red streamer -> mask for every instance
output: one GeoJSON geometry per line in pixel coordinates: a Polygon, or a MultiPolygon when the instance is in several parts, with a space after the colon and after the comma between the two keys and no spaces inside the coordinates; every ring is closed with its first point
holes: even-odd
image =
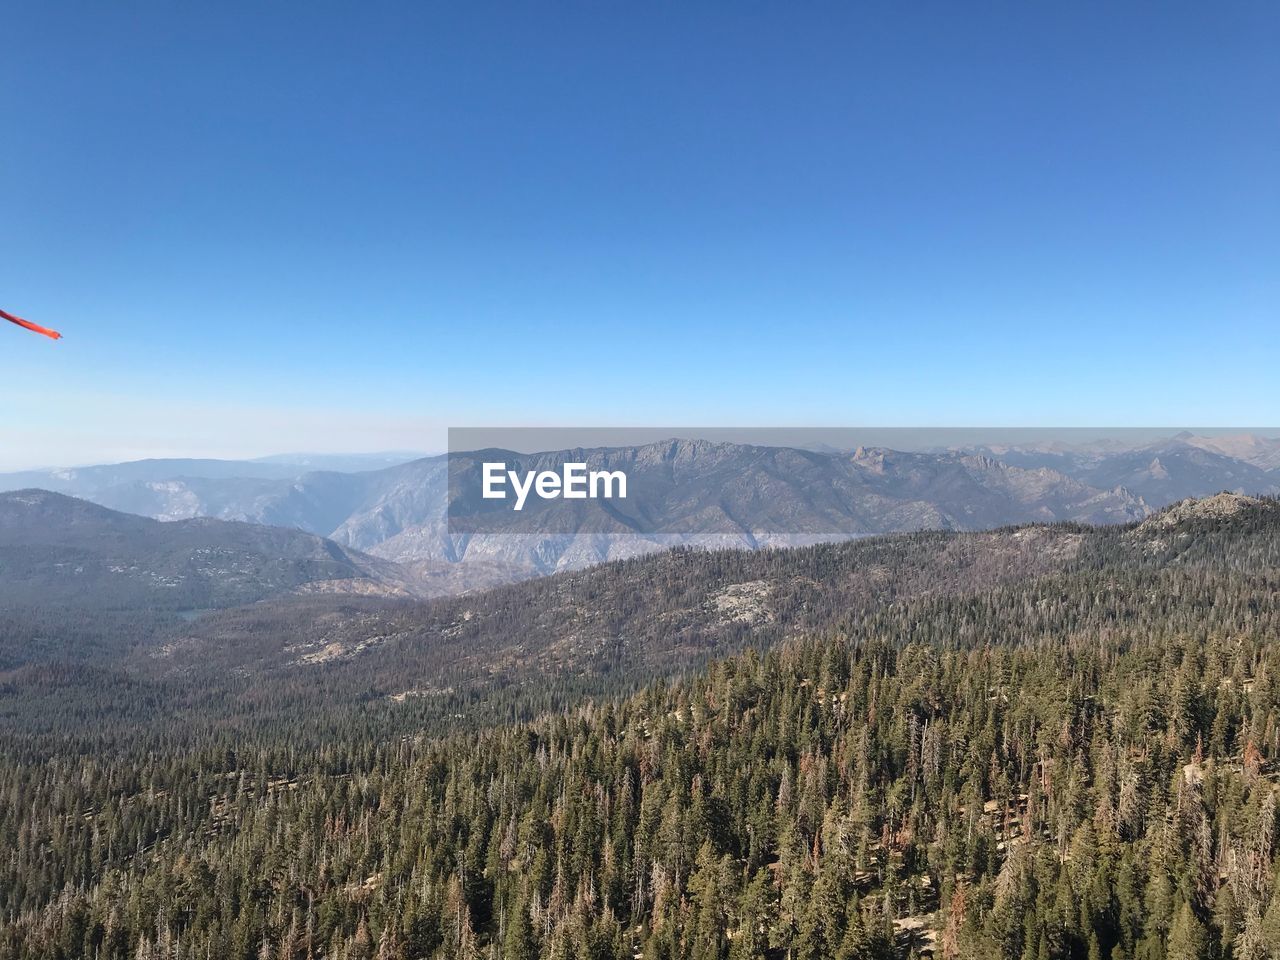
{"type": "Polygon", "coordinates": [[[40,334],[54,340],[60,339],[63,335],[57,331],[46,328],[21,318],[0,310],[0,317],[33,332],[40,334]]]}

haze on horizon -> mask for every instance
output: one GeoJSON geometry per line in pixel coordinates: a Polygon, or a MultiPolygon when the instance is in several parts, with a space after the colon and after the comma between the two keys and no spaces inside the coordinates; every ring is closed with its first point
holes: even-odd
{"type": "MultiPolygon", "coordinates": [[[[1205,427],[771,427],[633,427],[516,427],[471,427],[427,431],[438,442],[418,450],[365,447],[348,450],[276,450],[246,453],[195,449],[176,452],[152,451],[97,461],[7,464],[0,457],[0,480],[23,479],[26,474],[70,472],[90,467],[117,466],[153,461],[168,462],[271,463],[299,466],[318,471],[351,472],[375,470],[416,460],[484,449],[499,449],[528,454],[580,449],[635,447],[677,439],[763,447],[803,449],[829,453],[862,448],[925,453],[980,450],[1037,450],[1081,454],[1102,454],[1187,443],[1232,457],[1265,456],[1268,463],[1280,454],[1280,428],[1205,427]]],[[[39,486],[38,478],[25,478],[39,486]]]]}

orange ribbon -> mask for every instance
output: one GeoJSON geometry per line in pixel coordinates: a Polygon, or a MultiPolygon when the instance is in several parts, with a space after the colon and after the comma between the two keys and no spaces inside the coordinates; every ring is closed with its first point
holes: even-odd
{"type": "Polygon", "coordinates": [[[59,339],[63,336],[57,331],[45,328],[29,321],[0,310],[0,317],[24,328],[55,340],[59,339]]]}

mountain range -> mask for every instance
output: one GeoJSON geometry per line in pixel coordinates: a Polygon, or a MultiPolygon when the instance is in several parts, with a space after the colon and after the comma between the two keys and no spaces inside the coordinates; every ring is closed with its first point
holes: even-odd
{"type": "MultiPolygon", "coordinates": [[[[1251,435],[1201,436],[1186,433],[1129,448],[1111,440],[1090,446],[1049,444],[912,452],[873,448],[838,451],[680,440],[577,452],[588,463],[625,467],[646,479],[643,525],[592,504],[543,510],[511,515],[499,534],[451,532],[447,521],[449,457],[441,455],[360,471],[314,470],[299,457],[253,461],[157,460],[75,469],[0,475],[0,489],[39,487],[83,498],[120,511],[168,521],[207,517],[301,530],[402,566],[398,576],[418,593],[456,593],[680,545],[759,548],[922,529],[977,530],[1030,522],[1123,523],[1140,519],[1169,503],[1224,491],[1266,495],[1280,490],[1280,440],[1251,435]]],[[[507,460],[534,469],[563,460],[562,454],[534,455],[491,451],[454,457],[507,460]]]]}

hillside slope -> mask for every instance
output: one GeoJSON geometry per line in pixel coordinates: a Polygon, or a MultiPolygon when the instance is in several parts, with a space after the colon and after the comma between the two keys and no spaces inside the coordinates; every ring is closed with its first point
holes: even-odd
{"type": "MultiPolygon", "coordinates": [[[[1230,495],[1185,503],[1128,528],[1032,527],[986,534],[919,534],[807,550],[668,554],[531,583],[464,600],[400,607],[406,629],[424,615],[456,619],[326,661],[276,661],[270,690],[290,711],[246,735],[226,722],[196,730],[194,742],[131,737],[115,750],[50,747],[55,737],[0,737],[0,831],[10,853],[0,861],[0,958],[322,955],[340,960],[378,957],[660,960],[910,960],[914,958],[1267,958],[1280,952],[1280,897],[1276,884],[1280,735],[1280,504],[1230,495]],[[576,610],[571,632],[609,625],[624,642],[654,644],[650,676],[683,662],[684,646],[738,621],[752,647],[799,629],[783,648],[721,660],[674,683],[649,681],[633,696],[574,699],[517,663],[500,664],[481,692],[421,687],[399,700],[375,693],[379,678],[407,683],[451,632],[478,623],[470,644],[516,644],[533,659],[558,618],[576,610]],[[418,706],[434,699],[453,712],[498,704],[485,729],[424,736],[418,706]],[[357,665],[394,667],[348,686],[357,665]],[[342,693],[360,692],[362,711],[342,710],[342,693]],[[325,722],[318,744],[305,750],[305,732],[325,722]]],[[[622,671],[626,657],[597,661],[563,647],[560,670],[585,679],[594,663],[622,671]]],[[[263,690],[241,690],[261,718],[263,690]]],[[[134,694],[152,696],[163,686],[139,679],[134,694]]]]}
{"type": "Polygon", "coordinates": [[[195,519],[166,523],[116,511],[49,491],[29,490],[0,494],[0,617],[4,617],[0,663],[37,659],[40,645],[51,644],[74,660],[88,655],[92,646],[121,650],[175,615],[243,604],[302,588],[321,589],[338,584],[354,593],[404,593],[402,578],[394,565],[301,531],[206,519],[195,519]],[[89,646],[77,649],[76,635],[89,646]]]}
{"type": "Polygon", "coordinates": [[[1193,603],[1215,604],[1214,590],[1247,588],[1267,598],[1267,605],[1242,612],[1223,601],[1206,618],[1235,623],[1238,616],[1270,616],[1280,585],[1280,506],[1274,501],[1228,495],[1182,505],[1127,527],[1035,526],[980,533],[919,533],[800,548],[759,551],[674,551],[516,584],[464,597],[417,601],[331,596],[289,596],[213,614],[166,631],[119,666],[134,680],[153,684],[172,709],[198,716],[241,717],[252,702],[255,724],[295,715],[338,717],[346,710],[375,711],[381,723],[432,723],[457,713],[480,722],[501,716],[531,689],[545,692],[544,706],[587,694],[629,689],[750,646],[769,647],[792,638],[840,632],[874,636],[876,631],[913,635],[912,618],[945,610],[954,632],[943,636],[920,629],[918,638],[951,645],[1034,642],[1048,619],[1064,614],[1063,595],[1081,597],[1077,628],[1107,630],[1122,617],[1132,620],[1193,603]]]}

